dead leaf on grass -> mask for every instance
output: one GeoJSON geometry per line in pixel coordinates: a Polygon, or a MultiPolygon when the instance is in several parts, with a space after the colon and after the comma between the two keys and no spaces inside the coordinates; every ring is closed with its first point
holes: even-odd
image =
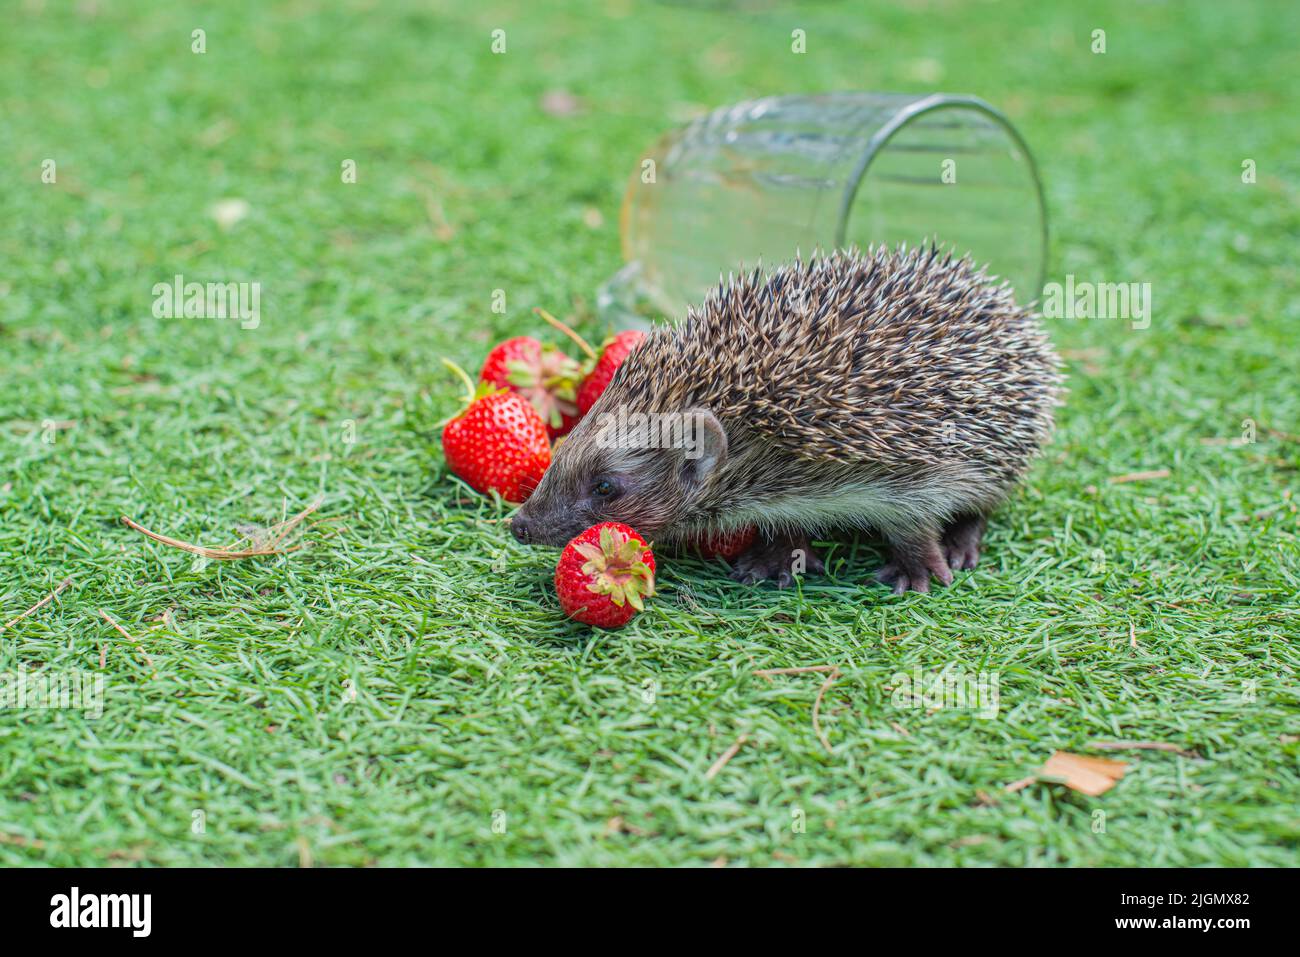
{"type": "Polygon", "coordinates": [[[1072,789],[1091,796],[1098,796],[1111,788],[1127,771],[1129,763],[1110,759],[1085,756],[1056,750],[1038,773],[1039,778],[1057,779],[1072,789]]]}

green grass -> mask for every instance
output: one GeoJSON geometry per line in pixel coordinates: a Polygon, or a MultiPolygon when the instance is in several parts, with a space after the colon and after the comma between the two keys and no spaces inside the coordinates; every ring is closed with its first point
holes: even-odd
{"type": "Polygon", "coordinates": [[[742,13],[633,0],[542,11],[539,5],[236,3],[194,6],[141,3],[13,3],[0,38],[0,617],[11,618],[72,576],[60,599],[0,635],[0,670],[101,671],[107,683],[102,718],[71,711],[0,711],[0,864],[643,864],[1300,865],[1296,468],[1300,466],[1296,278],[1299,160],[1292,4],[975,3],[761,5],[742,13]],[[772,92],[934,88],[979,94],[1005,108],[1039,155],[1054,230],[1049,278],[1152,282],[1156,314],[1146,331],[1119,321],[1053,322],[1072,379],[1057,438],[1020,493],[993,521],[985,563],[947,590],[899,599],[864,583],[879,554],[870,543],[837,549],[831,575],[789,594],[734,585],[720,566],[665,560],[659,600],[622,632],[600,633],[562,620],[548,581],[556,554],[515,545],[494,507],[445,474],[433,429],[459,393],[436,357],[475,367],[493,339],[537,328],[533,305],[572,315],[594,336],[593,289],[620,265],[616,226],[623,182],[647,143],[696,109],[772,92]],[[241,522],[270,523],[324,495],[313,548],[276,559],[204,564],[124,528],[122,514],[180,539],[225,545],[241,522]],[[1136,751],[1128,775],[1098,799],[1045,783],[1006,793],[1057,749],[1088,752],[1096,739],[1170,741],[1198,756],[1136,751]],[[175,275],[263,284],[262,324],[153,318],[151,286],[175,275]],[[912,668],[994,672],[1000,681],[1000,715],[894,707],[890,678],[912,668]],[[754,669],[839,664],[819,717],[831,754],[811,727],[820,674],[759,678],[754,669]],[[559,118],[538,108],[551,88],[582,96],[586,111],[559,118]],[[246,200],[250,214],[224,232],[207,210],[227,197],[246,200]],[[153,668],[98,615],[103,608],[139,640],[153,668]],[[704,772],[741,733],[748,742],[712,780],[704,772]],[[1168,468],[1166,479],[1111,485],[1110,476],[1168,468]],[[1246,418],[1257,424],[1255,444],[1204,444],[1240,435],[1246,418]],[[489,31],[507,29],[508,54],[489,53],[489,31]],[[793,28],[808,31],[808,54],[789,53],[793,28]],[[207,30],[207,54],[190,53],[191,30],[207,30]],[[1089,52],[1094,28],[1107,29],[1108,53],[1089,52]],[[340,183],[340,162],[357,160],[358,183],[340,183]],[[1257,161],[1258,183],[1241,183],[1242,159],[1257,161]],[[43,159],[57,160],[57,184],[40,182],[43,159]],[[490,311],[493,289],[507,291],[507,314],[490,311]]]}

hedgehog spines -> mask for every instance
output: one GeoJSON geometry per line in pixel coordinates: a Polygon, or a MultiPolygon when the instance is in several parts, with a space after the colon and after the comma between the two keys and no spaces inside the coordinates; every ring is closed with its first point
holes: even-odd
{"type": "Polygon", "coordinates": [[[934,468],[956,461],[979,467],[1005,485],[1020,475],[1050,432],[1061,383],[1058,361],[1036,316],[1016,303],[1010,286],[970,259],[934,245],[814,253],[765,273],[759,268],[729,274],[677,328],[659,328],[622,366],[611,387],[636,408],[649,411],[708,406],[720,420],[802,459],[856,465],[934,468]]]}

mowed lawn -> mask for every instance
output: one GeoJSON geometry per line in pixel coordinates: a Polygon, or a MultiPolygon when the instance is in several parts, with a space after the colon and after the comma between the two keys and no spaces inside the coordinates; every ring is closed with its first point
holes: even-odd
{"type": "Polygon", "coordinates": [[[103,711],[0,709],[0,864],[1299,865],[1297,468],[1300,464],[1300,307],[1296,296],[1300,201],[1294,6],[1289,3],[930,3],[700,4],[624,0],[571,4],[14,2],[0,44],[0,625],[72,579],[57,599],[0,633],[0,672],[103,675],[103,711]],[[618,267],[621,190],[649,142],[704,109],[756,95],[840,89],[971,92],[1005,109],[1038,155],[1053,227],[1049,280],[1151,283],[1152,321],[1061,320],[1048,323],[1068,363],[1071,389],[1055,440],[1018,495],[993,519],[984,563],[945,591],[896,598],[869,580],[881,551],[869,540],[835,549],[830,573],[788,593],[733,584],[722,565],[662,557],[658,599],[625,630],[604,634],[562,619],[549,581],[557,554],[516,545],[497,507],[445,473],[436,431],[461,392],[438,357],[475,369],[494,340],[543,328],[530,310],[544,305],[598,341],[595,288],[618,267]],[[261,322],[154,317],[152,287],[180,273],[188,280],[261,283],[261,322]],[[122,516],[177,539],[221,547],[320,498],[292,554],[209,563],[124,527],[122,516]],[[1098,798],[1042,781],[1011,791],[1057,750],[1129,761],[1126,775],[1098,798]],[[898,701],[899,675],[996,679],[998,714],[898,701]],[[837,665],[819,703],[826,672],[758,677],[755,670],[837,665]],[[1160,742],[1178,750],[1100,750],[1093,742],[1160,742]],[[806,31],[807,53],[791,53],[792,30],[806,31]]]}

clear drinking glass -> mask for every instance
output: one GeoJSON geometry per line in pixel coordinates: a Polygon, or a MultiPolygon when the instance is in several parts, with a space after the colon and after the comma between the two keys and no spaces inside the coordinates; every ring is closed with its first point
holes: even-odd
{"type": "Polygon", "coordinates": [[[1042,192],[1035,163],[1024,141],[1001,113],[973,96],[835,93],[764,98],[719,109],[660,140],[631,176],[621,212],[621,235],[626,265],[597,294],[601,313],[618,325],[643,325],[647,316],[664,315],[676,321],[727,274],[762,264],[766,269],[818,248],[936,240],[991,267],[989,271],[1010,281],[1022,303],[1038,299],[1043,287],[1047,230],[1042,192]]]}

